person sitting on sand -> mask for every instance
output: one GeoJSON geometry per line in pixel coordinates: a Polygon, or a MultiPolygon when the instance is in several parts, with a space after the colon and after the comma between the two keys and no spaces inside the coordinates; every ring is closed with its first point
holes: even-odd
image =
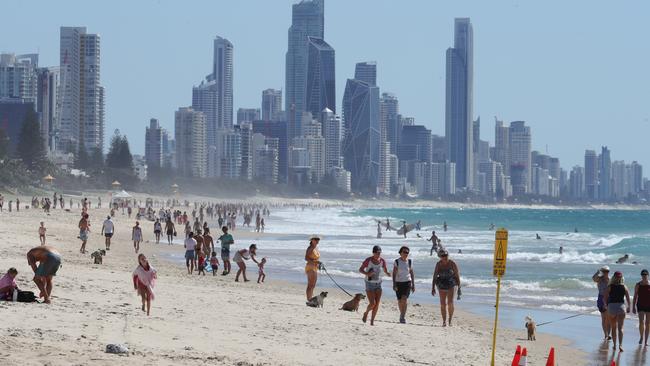
{"type": "Polygon", "coordinates": [[[246,266],[244,260],[249,260],[250,258],[254,262],[259,265],[259,262],[255,258],[257,248],[255,244],[251,244],[248,249],[242,249],[237,251],[232,259],[238,264],[239,269],[236,275],[235,281],[238,282],[240,277],[238,276],[243,275],[244,283],[249,281],[246,276],[246,266]]]}
{"type": "Polygon", "coordinates": [[[45,226],[43,221],[41,221],[40,224],[40,226],[38,230],[39,234],[39,237],[41,245],[45,245],[46,243],[46,232],[47,230],[45,226]]]}
{"type": "Polygon", "coordinates": [[[437,285],[440,295],[440,300],[441,312],[443,320],[443,327],[452,325],[452,321],[454,310],[454,292],[457,286],[460,288],[460,275],[456,263],[448,258],[448,252],[443,249],[438,252],[440,260],[436,265],[434,270],[432,286],[432,296],[435,296],[437,285]]]}
{"type": "Polygon", "coordinates": [[[145,311],[145,304],[146,306],[146,311],[148,317],[150,314],[151,302],[154,298],[153,286],[155,286],[155,282],[157,278],[157,272],[149,263],[144,254],[138,254],[138,265],[133,273],[133,280],[134,288],[141,297],[142,299],[142,311],[145,311]]]}
{"type": "Polygon", "coordinates": [[[16,268],[11,267],[7,272],[0,280],[0,300],[12,300],[14,290],[17,290],[17,285],[15,279],[18,273],[16,268]]]}
{"type": "Polygon", "coordinates": [[[50,303],[53,288],[52,279],[56,274],[61,264],[61,255],[55,248],[47,246],[41,246],[30,249],[27,254],[28,263],[32,268],[35,274],[34,280],[40,291],[39,297],[43,297],[45,303],[50,303]],[[36,264],[38,261],[38,267],[36,264]]]}

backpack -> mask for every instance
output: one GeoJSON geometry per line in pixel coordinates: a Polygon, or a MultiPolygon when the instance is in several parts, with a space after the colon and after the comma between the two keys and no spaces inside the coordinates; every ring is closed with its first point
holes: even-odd
{"type": "Polygon", "coordinates": [[[18,302],[24,302],[29,303],[38,301],[34,293],[35,292],[18,290],[18,294],[17,299],[18,302]]]}
{"type": "MultiPolygon", "coordinates": [[[[408,265],[410,269],[412,266],[412,260],[410,259],[408,259],[408,265]]],[[[395,259],[395,266],[398,267],[399,267],[399,260],[397,259],[395,259]]]]}

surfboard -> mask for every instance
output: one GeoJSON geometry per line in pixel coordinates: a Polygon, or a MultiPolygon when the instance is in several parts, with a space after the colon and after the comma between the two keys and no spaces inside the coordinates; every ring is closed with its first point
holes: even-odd
{"type": "Polygon", "coordinates": [[[415,226],[414,224],[406,224],[406,227],[402,226],[397,232],[398,235],[404,235],[406,231],[406,233],[410,232],[410,231],[414,230],[415,226]],[[403,229],[407,229],[405,230],[403,229]]]}

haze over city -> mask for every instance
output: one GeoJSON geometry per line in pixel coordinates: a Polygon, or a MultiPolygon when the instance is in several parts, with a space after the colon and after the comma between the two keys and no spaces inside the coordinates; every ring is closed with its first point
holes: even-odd
{"type": "MultiPolygon", "coordinates": [[[[399,99],[400,113],[431,129],[432,133],[445,136],[445,50],[453,44],[454,17],[470,17],[474,28],[474,118],[480,116],[482,138],[494,142],[494,115],[503,121],[523,120],[532,128],[532,149],[559,157],[564,170],[583,163],[585,149],[600,150],[601,145],[609,146],[613,160],[636,161],[650,167],[650,151],[645,140],[650,134],[650,112],[647,107],[650,90],[650,49],[643,35],[650,34],[650,25],[644,20],[650,9],[648,2],[637,1],[621,6],[603,2],[453,2],[329,1],[325,4],[325,39],[336,51],[336,102],[339,110],[346,79],[353,77],[355,62],[377,61],[377,83],[382,92],[391,92],[399,99]]],[[[291,22],[291,1],[181,2],[153,1],[97,3],[36,1],[29,4],[14,2],[3,4],[5,14],[22,14],[31,8],[28,26],[20,16],[4,18],[0,26],[0,52],[39,53],[39,65],[59,65],[59,26],[86,26],[90,32],[100,34],[102,45],[102,83],[106,90],[106,144],[115,128],[128,135],[133,152],[144,153],[144,129],[150,118],[158,118],[163,127],[173,131],[174,111],[180,106],[191,105],[191,87],[198,84],[211,70],[212,41],[216,34],[228,38],[234,45],[234,108],[259,108],[262,89],[285,89],[285,54],[287,50],[287,30],[291,22]]]]}

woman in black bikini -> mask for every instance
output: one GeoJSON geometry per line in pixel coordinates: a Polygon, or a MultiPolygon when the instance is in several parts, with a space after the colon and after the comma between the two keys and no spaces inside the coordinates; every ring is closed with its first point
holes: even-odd
{"type": "Polygon", "coordinates": [[[641,276],[642,280],[635,285],[635,287],[632,305],[633,313],[638,313],[639,325],[639,335],[640,333],[639,345],[643,345],[648,346],[648,338],[650,331],[650,282],[648,278],[649,271],[644,268],[641,272],[641,276]]]}
{"type": "Polygon", "coordinates": [[[439,252],[440,261],[436,265],[433,276],[432,287],[432,296],[435,296],[437,285],[440,295],[440,302],[443,321],[443,327],[447,326],[447,313],[449,326],[452,326],[452,319],[454,311],[454,291],[456,286],[460,287],[460,276],[458,268],[456,264],[453,260],[448,259],[448,252],[444,249],[439,252]]]}

